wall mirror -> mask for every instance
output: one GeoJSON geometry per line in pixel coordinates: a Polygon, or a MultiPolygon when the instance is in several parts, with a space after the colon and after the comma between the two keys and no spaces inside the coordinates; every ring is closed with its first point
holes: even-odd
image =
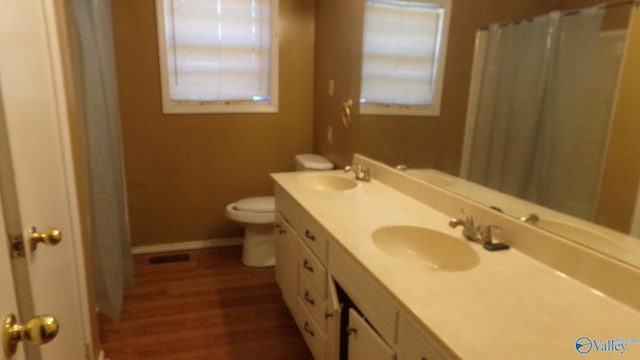
{"type": "Polygon", "coordinates": [[[360,114],[358,152],[386,163],[432,184],[460,194],[636,267],[640,267],[640,225],[637,204],[640,163],[634,156],[640,153],[640,148],[633,139],[640,135],[640,109],[636,104],[640,79],[638,71],[623,65],[632,57],[640,56],[637,43],[640,39],[640,14],[633,14],[638,8],[634,2],[613,2],[594,7],[591,0],[548,2],[527,1],[508,9],[494,1],[486,1],[485,6],[453,2],[441,114],[437,117],[392,116],[360,114]]]}

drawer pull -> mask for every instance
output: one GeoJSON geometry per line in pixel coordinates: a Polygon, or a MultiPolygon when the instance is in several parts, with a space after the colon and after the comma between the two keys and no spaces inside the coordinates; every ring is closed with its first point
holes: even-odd
{"type": "Polygon", "coordinates": [[[309,261],[305,259],[303,263],[303,267],[307,270],[312,273],[314,272],[314,268],[313,267],[309,262],[309,261]]]}
{"type": "Polygon", "coordinates": [[[275,225],[275,229],[280,235],[285,234],[286,234],[286,228],[280,223],[276,223],[275,225]]]}
{"type": "Polygon", "coordinates": [[[304,331],[307,332],[310,336],[314,337],[315,335],[314,331],[311,328],[308,322],[306,320],[304,326],[304,331]]]}
{"type": "Polygon", "coordinates": [[[316,239],[312,232],[308,229],[306,229],[305,233],[305,237],[306,237],[311,240],[314,241],[316,241],[316,239]]]}
{"type": "Polygon", "coordinates": [[[314,306],[315,306],[315,301],[311,296],[308,291],[305,291],[304,298],[304,300],[308,302],[310,304],[314,306]]]}

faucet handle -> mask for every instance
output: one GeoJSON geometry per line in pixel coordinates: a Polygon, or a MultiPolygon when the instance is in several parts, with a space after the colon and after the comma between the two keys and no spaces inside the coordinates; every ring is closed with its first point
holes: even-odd
{"type": "Polygon", "coordinates": [[[367,169],[363,169],[362,172],[363,176],[362,179],[366,181],[370,181],[371,180],[372,172],[372,168],[365,168],[367,169]]]}
{"type": "Polygon", "coordinates": [[[348,173],[349,172],[353,172],[355,175],[355,179],[357,180],[370,181],[371,179],[372,169],[370,168],[365,168],[360,164],[357,164],[357,163],[352,166],[349,165],[345,166],[344,171],[348,173]]]}
{"type": "Polygon", "coordinates": [[[493,241],[493,230],[501,230],[501,227],[496,225],[489,225],[485,226],[480,229],[481,235],[481,239],[484,244],[491,244],[493,241]]]}
{"type": "Polygon", "coordinates": [[[472,216],[463,208],[461,208],[461,212],[465,215],[465,221],[469,226],[474,227],[474,220],[472,216]]]}
{"type": "Polygon", "coordinates": [[[534,224],[538,223],[540,221],[540,217],[535,213],[531,213],[520,217],[519,220],[525,222],[525,223],[534,224]]]}

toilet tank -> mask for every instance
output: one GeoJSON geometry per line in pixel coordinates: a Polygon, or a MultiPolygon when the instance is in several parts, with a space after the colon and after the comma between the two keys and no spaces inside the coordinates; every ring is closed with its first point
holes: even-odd
{"type": "Polygon", "coordinates": [[[295,156],[296,167],[296,171],[315,171],[330,170],[334,168],[334,164],[324,157],[316,154],[299,154],[295,156]]]}

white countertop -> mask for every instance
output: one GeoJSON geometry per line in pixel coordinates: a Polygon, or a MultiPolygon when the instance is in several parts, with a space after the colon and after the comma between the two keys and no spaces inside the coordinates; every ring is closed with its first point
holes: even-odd
{"type": "MultiPolygon", "coordinates": [[[[472,269],[460,272],[438,272],[394,259],[379,250],[371,240],[371,234],[380,227],[391,225],[412,225],[432,228],[461,237],[461,230],[447,227],[449,217],[375,180],[360,185],[349,191],[324,191],[311,189],[301,185],[296,179],[305,173],[279,173],[271,176],[318,221],[355,258],[381,283],[400,304],[455,354],[462,359],[598,359],[627,358],[640,359],[640,343],[628,345],[625,354],[592,351],[585,356],[576,352],[576,340],[582,336],[605,341],[616,338],[640,338],[640,312],[596,291],[528,257],[515,249],[493,252],[486,251],[478,244],[470,243],[480,258],[480,263],[472,269]]],[[[337,176],[343,176],[341,171],[331,173],[337,176]]]]}

